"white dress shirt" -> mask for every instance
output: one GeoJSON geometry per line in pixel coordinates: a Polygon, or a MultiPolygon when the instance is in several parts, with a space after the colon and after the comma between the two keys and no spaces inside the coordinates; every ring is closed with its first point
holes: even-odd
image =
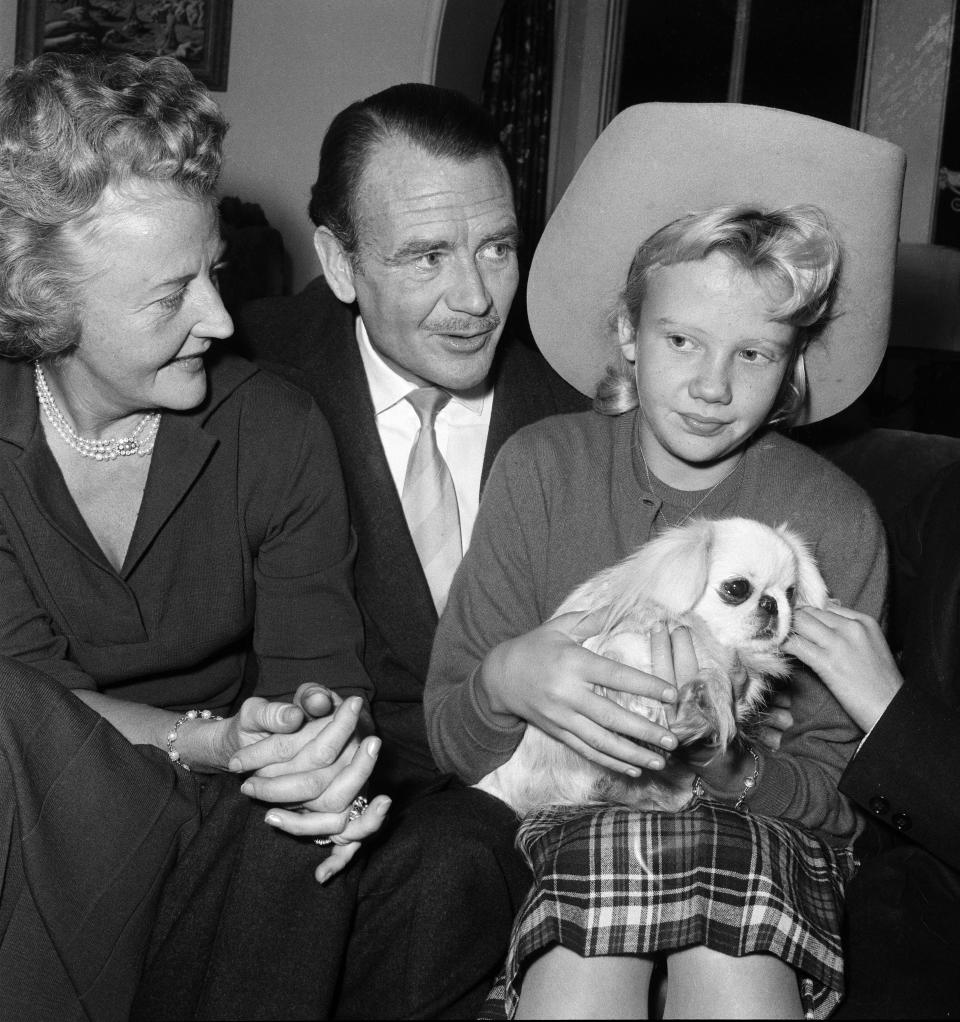
{"type": "MultiPolygon", "coordinates": [[[[468,392],[451,393],[453,397],[437,415],[435,426],[438,446],[451,472],[457,497],[463,549],[467,549],[478,509],[482,469],[493,401],[493,387],[485,384],[468,392]]],[[[374,408],[379,435],[397,492],[401,495],[410,453],[420,427],[417,413],[405,398],[416,386],[396,373],[373,348],[361,318],[357,316],[356,335],[374,408]]]]}

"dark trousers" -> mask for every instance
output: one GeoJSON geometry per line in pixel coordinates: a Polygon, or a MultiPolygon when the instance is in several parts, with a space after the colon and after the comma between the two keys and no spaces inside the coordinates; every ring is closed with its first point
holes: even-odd
{"type": "Polygon", "coordinates": [[[404,807],[395,806],[389,824],[344,872],[320,887],[311,878],[321,849],[273,834],[261,822],[263,809],[242,819],[221,796],[168,882],[143,983],[134,1008],[133,1019],[290,1019],[294,1018],[385,1019],[475,1018],[505,959],[514,914],[530,887],[530,873],[513,846],[517,817],[500,801],[445,777],[404,807]]]}
{"type": "Polygon", "coordinates": [[[396,814],[380,840],[371,844],[361,880],[358,905],[336,1017],[342,1019],[475,1019],[505,960],[513,919],[532,882],[531,874],[513,844],[518,822],[513,811],[496,799],[448,777],[436,782],[396,814]]]}
{"type": "Polygon", "coordinates": [[[530,885],[529,873],[512,846],[517,820],[499,801],[447,778],[404,807],[395,806],[389,826],[344,873],[319,886],[312,872],[326,852],[309,841],[292,838],[263,824],[265,808],[241,796],[234,777],[186,773],[152,747],[132,746],[101,717],[40,672],[0,657],[0,1019],[117,1020],[127,1019],[474,1018],[502,964],[515,911],[530,885]]]}
{"type": "Polygon", "coordinates": [[[328,1018],[340,978],[359,876],[359,869],[320,886],[312,871],[325,853],[311,842],[291,838],[262,823],[264,808],[241,796],[236,777],[191,774],[173,766],[159,749],[131,745],[105,720],[40,672],[0,657],[0,1019],[35,1020],[218,1019],[328,1018]]]}
{"type": "Polygon", "coordinates": [[[171,872],[182,843],[189,841],[196,812],[192,790],[157,756],[141,754],[101,718],[43,674],[0,657],[0,957],[0,1019],[126,1019],[166,876],[171,872]]]}
{"type": "Polygon", "coordinates": [[[901,846],[866,860],[847,890],[847,923],[845,973],[846,997],[833,1018],[848,1019],[960,1018],[960,982],[956,979],[960,957],[960,876],[918,846],[901,846]]]}
{"type": "Polygon", "coordinates": [[[314,869],[330,850],[274,830],[262,821],[267,808],[239,794],[235,778],[210,777],[199,782],[202,826],[168,878],[158,911],[144,970],[130,1016],[136,1022],[161,1022],[172,1019],[220,1020],[329,1019],[338,990],[356,899],[359,870],[355,865],[320,886],[314,878],[314,869]]]}

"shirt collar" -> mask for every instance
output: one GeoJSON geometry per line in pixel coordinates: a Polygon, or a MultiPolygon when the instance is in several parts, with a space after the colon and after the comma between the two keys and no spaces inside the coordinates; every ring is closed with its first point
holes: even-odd
{"type": "MultiPolygon", "coordinates": [[[[355,332],[368,383],[375,414],[379,415],[394,406],[417,387],[405,379],[386,363],[373,346],[361,317],[357,315],[355,332]]],[[[451,403],[455,403],[479,417],[483,415],[486,402],[490,399],[492,391],[489,382],[485,381],[482,385],[465,392],[451,392],[451,403]]]]}

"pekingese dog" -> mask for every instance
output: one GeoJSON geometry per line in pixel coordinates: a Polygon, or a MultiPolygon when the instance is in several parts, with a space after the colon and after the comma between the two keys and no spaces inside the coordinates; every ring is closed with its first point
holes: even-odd
{"type": "Polygon", "coordinates": [[[511,758],[476,785],[503,800],[523,816],[535,810],[601,804],[675,811],[691,802],[690,767],[684,764],[684,750],[706,747],[720,753],[759,717],[774,680],[786,677],[791,667],[780,646],[790,633],[794,608],[804,604],[824,608],[828,599],[827,587],[805,542],[785,524],[775,529],[746,517],[716,520],[698,519],[664,532],[619,563],[597,574],[571,593],[555,614],[607,608],[602,630],[582,644],[588,649],[646,672],[651,671],[648,631],[659,622],[669,627],[684,625],[690,630],[700,667],[698,675],[681,686],[677,705],[669,711],[657,701],[598,688],[598,692],[672,730],[680,744],[663,772],[643,771],[637,779],[603,769],[531,724],[511,758]]]}

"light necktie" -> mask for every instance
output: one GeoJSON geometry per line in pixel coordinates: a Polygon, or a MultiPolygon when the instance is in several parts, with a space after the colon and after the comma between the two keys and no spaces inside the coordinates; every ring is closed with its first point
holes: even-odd
{"type": "Polygon", "coordinates": [[[438,413],[450,400],[450,393],[434,387],[424,387],[411,392],[405,396],[420,418],[420,429],[410,453],[402,493],[402,503],[409,528],[438,613],[442,613],[452,577],[462,557],[462,545],[458,505],[452,476],[436,442],[435,421],[438,413]]]}

